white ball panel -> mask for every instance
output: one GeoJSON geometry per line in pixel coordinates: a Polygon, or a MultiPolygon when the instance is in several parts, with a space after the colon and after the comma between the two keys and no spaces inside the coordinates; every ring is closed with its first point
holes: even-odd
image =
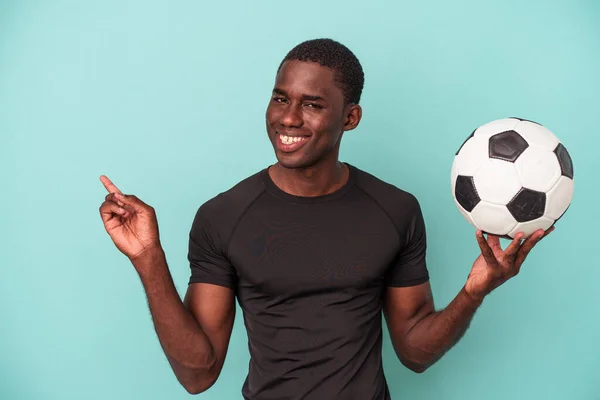
{"type": "Polygon", "coordinates": [[[474,226],[475,227],[477,227],[475,223],[471,217],[470,213],[467,211],[455,200],[455,203],[459,211],[468,223],[474,226]]]}
{"type": "Polygon", "coordinates": [[[473,176],[480,167],[488,159],[489,153],[489,140],[481,137],[473,137],[466,141],[462,148],[456,157],[456,161],[458,174],[466,176],[473,176]]]}
{"type": "Polygon", "coordinates": [[[517,171],[523,187],[533,190],[543,192],[548,192],[556,183],[561,175],[561,168],[558,159],[554,153],[537,145],[530,145],[519,157],[514,164],[517,171]]]}
{"type": "Polygon", "coordinates": [[[556,220],[565,212],[572,200],[574,189],[574,181],[567,177],[561,176],[556,185],[547,193],[546,202],[545,216],[552,219],[556,220]]]}
{"type": "Polygon", "coordinates": [[[471,214],[472,219],[478,227],[484,231],[494,235],[506,235],[516,226],[517,222],[505,206],[488,203],[484,201],[480,201],[472,211],[471,214]]]}
{"type": "Polygon", "coordinates": [[[536,145],[553,152],[560,140],[549,130],[543,126],[527,121],[520,121],[515,129],[530,145],[536,145]]]}
{"type": "Polygon", "coordinates": [[[510,130],[514,130],[514,129],[520,121],[520,120],[512,118],[505,118],[489,122],[481,126],[475,131],[474,136],[488,140],[492,136],[499,133],[510,130]]]}
{"type": "Polygon", "coordinates": [[[520,223],[518,223],[515,227],[508,235],[513,238],[519,232],[524,232],[524,238],[528,237],[536,231],[540,229],[546,230],[552,226],[555,220],[544,217],[539,218],[531,221],[520,223]]]}
{"type": "Polygon", "coordinates": [[[518,192],[522,186],[518,175],[513,163],[495,159],[488,159],[484,165],[478,170],[474,177],[474,184],[481,200],[491,203],[501,205],[506,205],[518,192]]]}

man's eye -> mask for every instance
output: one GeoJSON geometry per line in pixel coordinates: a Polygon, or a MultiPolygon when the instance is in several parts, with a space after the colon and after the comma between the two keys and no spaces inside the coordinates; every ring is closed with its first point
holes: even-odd
{"type": "Polygon", "coordinates": [[[308,107],[318,109],[320,109],[324,108],[320,105],[312,103],[305,104],[308,106],[308,107]]]}
{"type": "Polygon", "coordinates": [[[285,101],[285,99],[281,97],[274,97],[273,100],[275,102],[280,103],[285,101]]]}

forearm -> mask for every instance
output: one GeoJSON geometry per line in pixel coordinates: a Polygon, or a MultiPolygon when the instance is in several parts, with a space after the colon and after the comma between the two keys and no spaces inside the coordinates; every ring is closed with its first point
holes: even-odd
{"type": "Polygon", "coordinates": [[[443,310],[431,312],[420,319],[409,331],[406,338],[408,359],[417,366],[416,368],[423,370],[432,365],[460,340],[468,328],[476,310],[482,302],[475,300],[468,295],[463,288],[447,307],[443,310]]]}
{"type": "Polygon", "coordinates": [[[213,349],[208,339],[197,322],[184,305],[177,291],[168,268],[164,251],[160,248],[151,251],[139,258],[132,261],[140,277],[147,296],[148,303],[155,329],[164,352],[178,379],[185,388],[197,392],[210,385],[216,361],[213,349]]]}

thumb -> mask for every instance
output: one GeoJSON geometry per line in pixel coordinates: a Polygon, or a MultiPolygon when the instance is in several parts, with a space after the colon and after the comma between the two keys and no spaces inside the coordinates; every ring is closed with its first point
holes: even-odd
{"type": "Polygon", "coordinates": [[[116,198],[122,202],[127,206],[131,207],[133,209],[137,212],[142,212],[148,209],[148,206],[141,200],[134,195],[125,195],[121,193],[114,193],[115,198],[116,198]]]}

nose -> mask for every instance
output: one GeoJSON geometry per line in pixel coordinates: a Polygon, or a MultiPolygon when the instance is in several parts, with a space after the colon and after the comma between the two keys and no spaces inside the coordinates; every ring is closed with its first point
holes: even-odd
{"type": "Polygon", "coordinates": [[[284,110],[282,114],[280,119],[280,123],[282,126],[289,127],[297,128],[303,126],[303,121],[301,113],[298,107],[290,104],[284,110]]]}

